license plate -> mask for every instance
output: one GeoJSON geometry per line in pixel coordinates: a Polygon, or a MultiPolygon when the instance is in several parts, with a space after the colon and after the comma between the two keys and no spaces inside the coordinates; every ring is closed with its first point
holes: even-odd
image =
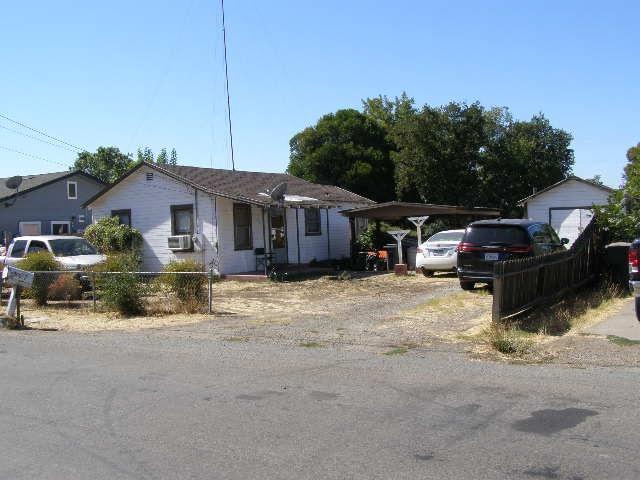
{"type": "Polygon", "coordinates": [[[433,249],[432,251],[432,255],[435,256],[444,256],[446,252],[446,250],[444,249],[433,249]]]}
{"type": "Polygon", "coordinates": [[[485,253],[485,260],[488,261],[495,261],[499,260],[499,253],[485,253]]]}

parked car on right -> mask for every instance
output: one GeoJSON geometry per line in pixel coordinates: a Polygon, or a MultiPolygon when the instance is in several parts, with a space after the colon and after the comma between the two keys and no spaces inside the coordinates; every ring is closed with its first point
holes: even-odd
{"type": "Polygon", "coordinates": [[[457,270],[461,288],[465,290],[470,290],[474,288],[476,283],[485,283],[492,287],[494,262],[539,255],[564,250],[569,239],[560,239],[557,234],[549,224],[529,220],[515,219],[498,219],[477,221],[470,224],[466,229],[461,242],[458,247],[457,270]]]}
{"type": "Polygon", "coordinates": [[[629,282],[630,290],[634,296],[636,317],[639,322],[640,320],[640,270],[639,266],[640,260],[640,239],[635,239],[630,246],[628,254],[629,270],[629,282]]]}

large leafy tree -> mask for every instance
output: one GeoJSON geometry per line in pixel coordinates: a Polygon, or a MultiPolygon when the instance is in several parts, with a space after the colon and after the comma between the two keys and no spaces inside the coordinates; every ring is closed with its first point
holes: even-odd
{"type": "Polygon", "coordinates": [[[622,187],[611,195],[607,206],[595,207],[597,220],[608,236],[608,241],[633,241],[640,233],[640,143],[627,150],[627,163],[625,167],[622,187]]]}
{"type": "Polygon", "coordinates": [[[94,153],[86,151],[79,153],[73,165],[70,170],[80,170],[94,176],[107,183],[113,183],[126,173],[131,168],[136,164],[131,156],[123,153],[116,147],[99,147],[94,153]]]}
{"type": "Polygon", "coordinates": [[[394,198],[394,167],[390,155],[393,145],[384,126],[370,117],[354,109],[345,109],[323,116],[314,126],[309,127],[295,135],[290,141],[290,161],[287,171],[291,174],[313,182],[336,185],[377,201],[387,201],[394,198]]]}

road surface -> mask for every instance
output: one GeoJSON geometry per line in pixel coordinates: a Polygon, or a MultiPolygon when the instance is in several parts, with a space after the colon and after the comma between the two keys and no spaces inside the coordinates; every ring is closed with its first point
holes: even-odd
{"type": "Polygon", "coordinates": [[[576,369],[555,365],[516,365],[475,361],[449,345],[392,356],[333,348],[309,348],[249,342],[225,342],[196,333],[157,330],[140,333],[73,334],[69,333],[0,331],[0,479],[461,479],[640,479],[640,446],[639,372],[638,368],[603,368],[576,369]]]}

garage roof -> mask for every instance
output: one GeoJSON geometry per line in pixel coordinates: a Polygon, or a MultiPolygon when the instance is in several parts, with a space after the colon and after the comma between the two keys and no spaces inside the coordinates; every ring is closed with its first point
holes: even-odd
{"type": "Polygon", "coordinates": [[[479,207],[469,207],[446,205],[439,205],[420,203],[413,203],[393,201],[341,211],[342,214],[348,217],[357,217],[382,220],[395,220],[411,216],[454,215],[471,215],[476,216],[499,217],[501,212],[497,209],[479,207]]]}

